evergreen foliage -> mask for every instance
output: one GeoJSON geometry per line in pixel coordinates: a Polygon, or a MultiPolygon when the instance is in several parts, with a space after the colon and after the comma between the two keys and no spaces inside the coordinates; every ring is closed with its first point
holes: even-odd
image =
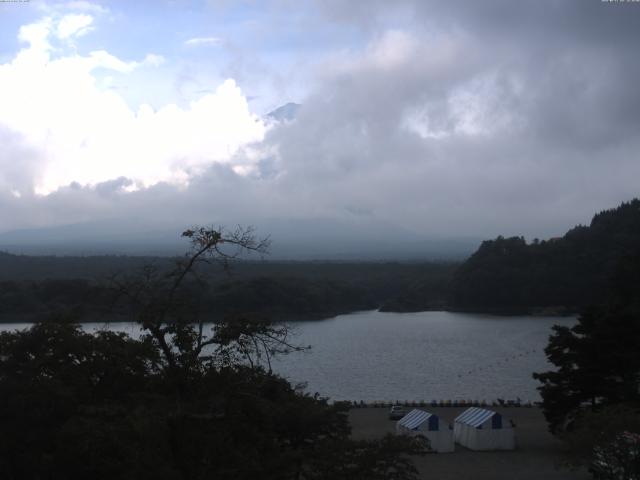
{"type": "Polygon", "coordinates": [[[593,303],[601,303],[607,298],[610,278],[622,258],[640,253],[640,200],[635,199],[614,209],[603,211],[595,215],[589,226],[578,226],[569,231],[561,238],[533,242],[528,245],[523,237],[502,238],[483,242],[479,249],[458,269],[453,278],[451,290],[451,303],[455,309],[523,313],[539,310],[554,311],[558,313],[577,311],[593,303]]]}
{"type": "Polygon", "coordinates": [[[539,388],[543,401],[543,410],[551,431],[565,440],[576,463],[588,463],[596,479],[637,478],[639,456],[638,441],[640,430],[640,319],[640,255],[622,257],[616,266],[606,302],[585,308],[574,327],[555,327],[545,351],[555,370],[533,374],[542,384],[539,388]],[[636,451],[628,451],[631,445],[636,451]]]}

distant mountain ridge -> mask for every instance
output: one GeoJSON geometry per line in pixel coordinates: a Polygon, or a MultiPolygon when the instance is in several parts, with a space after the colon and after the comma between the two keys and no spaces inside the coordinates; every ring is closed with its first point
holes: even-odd
{"type": "Polygon", "coordinates": [[[507,312],[545,311],[549,312],[576,311],[589,304],[599,302],[607,296],[612,275],[626,258],[636,258],[640,253],[640,200],[634,199],[613,209],[601,211],[594,216],[589,226],[578,226],[570,230],[562,237],[528,244],[522,237],[499,238],[483,242],[478,250],[459,267],[453,278],[451,289],[451,304],[453,308],[465,310],[507,312]]]}
{"type": "MultiPolygon", "coordinates": [[[[245,223],[256,227],[256,235],[272,237],[272,247],[267,259],[282,260],[382,260],[462,259],[470,255],[480,242],[480,238],[454,237],[426,237],[397,226],[367,219],[341,220],[326,218],[294,219],[270,218],[245,223]]],[[[130,219],[87,222],[69,225],[11,231],[0,235],[0,249],[13,253],[31,255],[117,255],[170,256],[184,253],[187,243],[180,237],[181,231],[193,225],[156,225],[145,223],[144,219],[130,219]]],[[[214,223],[233,226],[232,222],[219,221],[214,223]]]]}
{"type": "Polygon", "coordinates": [[[266,115],[267,117],[280,122],[283,121],[291,121],[295,119],[301,107],[301,105],[293,102],[289,102],[277,108],[270,112],[266,115]]]}

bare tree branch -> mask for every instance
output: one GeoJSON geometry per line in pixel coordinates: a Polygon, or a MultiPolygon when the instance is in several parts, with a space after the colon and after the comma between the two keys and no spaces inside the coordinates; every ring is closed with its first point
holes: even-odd
{"type": "Polygon", "coordinates": [[[221,321],[216,324],[210,336],[205,335],[204,321],[197,306],[197,295],[191,290],[195,284],[198,291],[204,291],[207,285],[206,279],[198,269],[201,264],[220,263],[224,270],[228,270],[232,260],[245,253],[267,254],[270,244],[269,237],[258,239],[252,227],[238,226],[230,232],[223,227],[194,227],[183,232],[181,236],[189,240],[189,249],[185,256],[177,260],[173,269],[163,272],[154,265],[145,265],[137,275],[125,277],[113,276],[110,282],[117,297],[126,299],[136,313],[136,320],[158,345],[169,367],[192,364],[210,347],[218,346],[204,358],[212,358],[217,355],[222,363],[245,361],[253,368],[257,368],[264,360],[270,373],[272,368],[271,358],[275,355],[306,349],[289,342],[289,329],[283,325],[276,326],[267,321],[238,317],[221,321]]]}

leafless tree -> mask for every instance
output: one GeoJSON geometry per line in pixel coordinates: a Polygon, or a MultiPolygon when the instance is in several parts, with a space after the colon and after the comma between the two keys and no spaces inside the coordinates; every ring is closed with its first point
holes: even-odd
{"type": "Polygon", "coordinates": [[[183,232],[182,237],[188,239],[190,247],[186,254],[177,260],[172,268],[163,268],[153,265],[144,266],[137,274],[125,276],[117,275],[110,279],[119,299],[126,299],[137,321],[150,340],[160,349],[170,369],[198,367],[203,360],[218,361],[220,365],[228,365],[234,362],[245,361],[252,366],[261,365],[263,360],[270,372],[272,355],[303,349],[291,343],[289,328],[285,325],[275,325],[265,319],[256,319],[245,316],[218,320],[211,332],[205,332],[205,322],[198,305],[198,297],[207,285],[207,278],[202,266],[216,263],[228,272],[232,260],[245,253],[252,252],[263,255],[269,252],[270,238],[257,238],[252,227],[247,228],[239,226],[230,231],[222,227],[194,227],[183,232]]]}

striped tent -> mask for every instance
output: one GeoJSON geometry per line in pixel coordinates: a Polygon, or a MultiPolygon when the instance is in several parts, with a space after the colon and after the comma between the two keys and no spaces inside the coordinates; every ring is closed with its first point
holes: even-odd
{"type": "Polygon", "coordinates": [[[414,409],[397,422],[396,427],[397,433],[408,435],[420,435],[427,438],[433,451],[442,453],[446,452],[450,452],[454,451],[453,430],[446,424],[442,424],[438,416],[422,410],[414,409]]]}
{"type": "Polygon", "coordinates": [[[505,422],[501,414],[497,412],[476,407],[471,407],[454,419],[454,433],[455,441],[461,445],[473,450],[513,450],[515,447],[515,439],[514,430],[510,422],[505,422]]]}

